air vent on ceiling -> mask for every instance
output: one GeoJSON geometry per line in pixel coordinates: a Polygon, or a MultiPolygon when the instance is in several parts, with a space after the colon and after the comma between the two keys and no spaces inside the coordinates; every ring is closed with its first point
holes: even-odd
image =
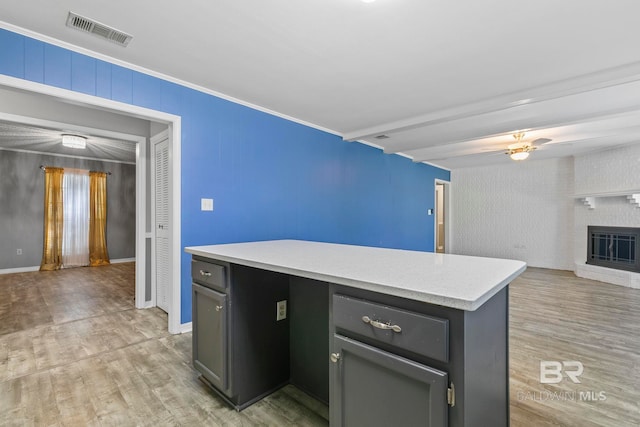
{"type": "Polygon", "coordinates": [[[390,137],[388,135],[383,134],[375,136],[375,139],[381,140],[384,139],[389,139],[390,137]]]}
{"type": "Polygon", "coordinates": [[[112,42],[122,46],[127,46],[133,37],[126,33],[93,20],[79,15],[72,12],[69,12],[66,24],[69,27],[93,34],[112,42]]]}

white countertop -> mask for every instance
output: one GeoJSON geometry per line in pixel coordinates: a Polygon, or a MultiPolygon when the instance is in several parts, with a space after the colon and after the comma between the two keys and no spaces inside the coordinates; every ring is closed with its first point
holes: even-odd
{"type": "Polygon", "coordinates": [[[382,293],[468,311],[475,310],[513,280],[526,269],[526,264],[520,261],[369,247],[293,240],[267,241],[191,247],[184,248],[188,253],[212,259],[294,275],[382,293]]]}

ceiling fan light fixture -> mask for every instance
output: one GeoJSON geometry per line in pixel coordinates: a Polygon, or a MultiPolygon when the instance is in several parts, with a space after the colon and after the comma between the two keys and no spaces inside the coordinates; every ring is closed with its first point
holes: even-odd
{"type": "Polygon", "coordinates": [[[512,135],[517,142],[509,146],[506,154],[508,154],[512,160],[516,161],[520,161],[524,160],[528,158],[530,153],[537,148],[530,143],[522,142],[522,138],[525,136],[524,132],[519,132],[512,135]]]}
{"type": "Polygon", "coordinates": [[[527,151],[513,150],[510,154],[511,159],[515,161],[521,161],[527,159],[529,155],[529,152],[527,151]]]}
{"type": "Polygon", "coordinates": [[[79,135],[63,134],[62,137],[62,145],[65,147],[79,149],[86,149],[86,137],[80,136],[79,135]]]}

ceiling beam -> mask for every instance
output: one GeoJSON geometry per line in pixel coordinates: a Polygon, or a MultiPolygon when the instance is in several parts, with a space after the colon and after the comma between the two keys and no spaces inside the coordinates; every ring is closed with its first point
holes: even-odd
{"type": "Polygon", "coordinates": [[[521,131],[551,127],[556,127],[572,123],[597,120],[601,118],[640,110],[640,80],[576,94],[547,101],[522,105],[505,110],[480,114],[416,129],[397,134],[397,142],[392,138],[385,140],[385,152],[390,153],[411,151],[418,148],[479,139],[521,131]]]}
{"type": "Polygon", "coordinates": [[[522,91],[501,95],[490,99],[429,113],[414,117],[344,133],[343,137],[344,141],[352,141],[370,139],[376,136],[392,134],[454,121],[489,113],[500,112],[522,106],[531,105],[582,93],[633,82],[640,80],[640,61],[587,74],[522,91]]]}

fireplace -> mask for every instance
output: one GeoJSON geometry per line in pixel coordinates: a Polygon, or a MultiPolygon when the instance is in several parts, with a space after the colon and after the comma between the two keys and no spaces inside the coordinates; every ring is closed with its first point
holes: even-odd
{"type": "Polygon", "coordinates": [[[640,228],[620,227],[592,226],[588,226],[588,233],[587,264],[610,268],[635,272],[640,272],[640,260],[638,256],[640,249],[640,228]]]}

